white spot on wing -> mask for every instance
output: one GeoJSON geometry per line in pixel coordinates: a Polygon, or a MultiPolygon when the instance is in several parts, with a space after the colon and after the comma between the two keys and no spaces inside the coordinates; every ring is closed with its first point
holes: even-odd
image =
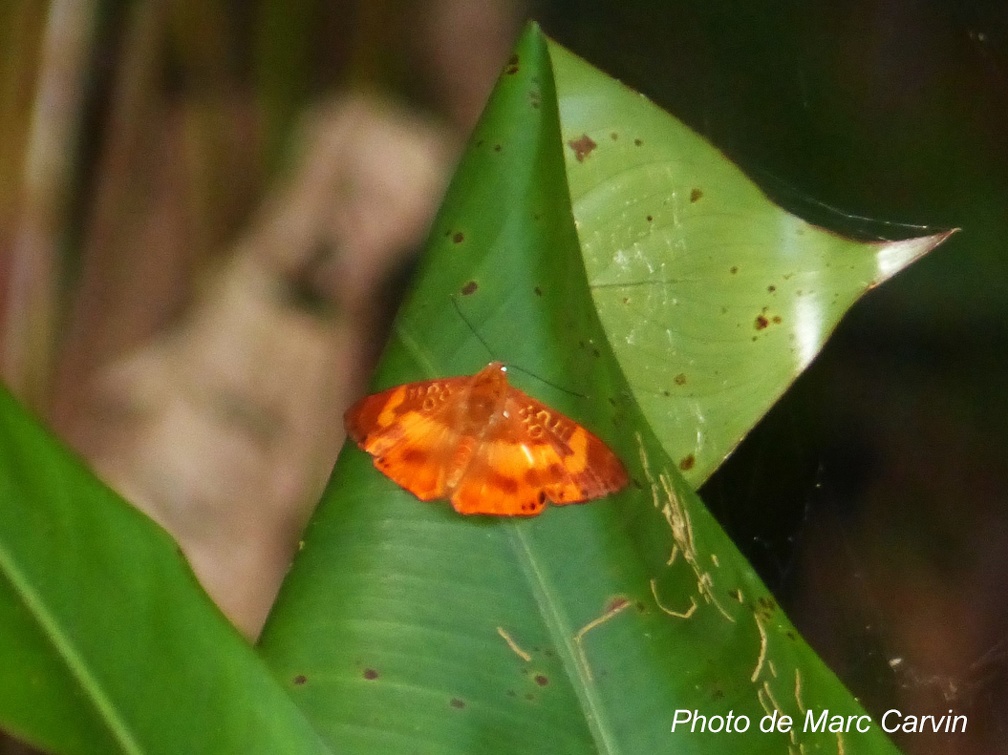
{"type": "Polygon", "coordinates": [[[532,453],[529,447],[525,444],[521,444],[520,448],[529,462],[530,466],[534,466],[535,462],[535,458],[532,453]]]}

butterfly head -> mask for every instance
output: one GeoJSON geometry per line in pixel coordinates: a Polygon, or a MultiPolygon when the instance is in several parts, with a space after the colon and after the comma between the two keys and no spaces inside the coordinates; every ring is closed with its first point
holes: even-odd
{"type": "Polygon", "coordinates": [[[468,401],[469,413],[478,421],[483,421],[500,409],[509,387],[506,374],[506,368],[501,362],[492,362],[473,376],[468,401]]]}

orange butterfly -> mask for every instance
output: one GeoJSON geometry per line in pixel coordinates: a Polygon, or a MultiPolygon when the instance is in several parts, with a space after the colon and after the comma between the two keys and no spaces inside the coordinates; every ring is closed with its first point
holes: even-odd
{"type": "Polygon", "coordinates": [[[556,504],[581,503],[622,489],[629,479],[621,462],[600,439],[567,417],[508,384],[505,365],[493,361],[474,375],[408,383],[361,399],[344,414],[347,434],[365,451],[372,455],[375,467],[423,501],[447,497],[458,513],[509,516],[530,516],[540,513],[548,500],[556,504]]]}

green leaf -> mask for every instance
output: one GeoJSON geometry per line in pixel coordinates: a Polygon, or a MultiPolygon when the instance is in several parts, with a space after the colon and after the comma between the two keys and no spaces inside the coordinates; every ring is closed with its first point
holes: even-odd
{"type": "Polygon", "coordinates": [[[173,541],[160,528],[101,484],[25,414],[6,391],[0,390],[0,659],[0,727],[48,751],[63,753],[326,752],[316,735],[255,654],[203,593],[173,541]]]}
{"type": "MultiPolygon", "coordinates": [[[[539,517],[515,520],[458,516],[444,503],[421,503],[375,470],[368,456],[351,445],[345,449],[261,639],[260,650],[332,748],[352,752],[518,753],[523,752],[895,752],[874,723],[866,733],[761,733],[757,723],[771,710],[794,716],[800,731],[805,713],[862,716],[860,707],[797,634],[767,591],[679,473],[625,380],[593,298],[572,217],[551,66],[564,55],[533,27],[522,37],[479,124],[434,226],[428,253],[379,368],[375,389],[426,378],[472,373],[493,357],[510,363],[512,382],[588,427],[613,446],[629,468],[634,481],[623,493],[581,506],[550,507],[539,517]],[[672,726],[677,709],[750,718],[746,733],[704,734],[672,726]]],[[[679,429],[696,431],[692,416],[679,429]]],[[[569,97],[569,73],[559,100],[569,97]]],[[[610,86],[595,72],[597,88],[610,86]]],[[[702,186],[716,195],[716,180],[702,186]]]]}
{"type": "Polygon", "coordinates": [[[889,278],[946,239],[950,232],[905,240],[871,243],[854,242],[808,223],[778,208],[714,147],[637,93],[606,76],[561,47],[551,44],[573,211],[598,312],[635,400],[663,445],[690,483],[699,487],[820,350],[844,313],[863,293],[889,278]]]}

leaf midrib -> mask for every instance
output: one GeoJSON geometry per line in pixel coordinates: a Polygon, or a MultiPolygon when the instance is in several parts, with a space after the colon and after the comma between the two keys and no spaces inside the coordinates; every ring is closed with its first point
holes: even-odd
{"type": "Polygon", "coordinates": [[[82,655],[70,640],[54,613],[48,607],[45,601],[31,586],[31,581],[18,566],[17,560],[11,552],[0,544],[0,573],[4,576],[59,656],[63,659],[70,674],[84,692],[84,697],[91,702],[101,718],[106,724],[114,740],[118,742],[123,752],[140,754],[144,752],[126,722],[118,713],[114,702],[90,670],[82,655]]]}
{"type": "Polygon", "coordinates": [[[544,623],[575,691],[588,727],[592,734],[598,752],[604,755],[616,755],[620,750],[608,719],[607,712],[581,660],[574,639],[574,632],[569,620],[559,609],[560,602],[556,593],[539,564],[522,522],[509,521],[501,524],[507,527],[510,542],[518,560],[544,623]]]}

